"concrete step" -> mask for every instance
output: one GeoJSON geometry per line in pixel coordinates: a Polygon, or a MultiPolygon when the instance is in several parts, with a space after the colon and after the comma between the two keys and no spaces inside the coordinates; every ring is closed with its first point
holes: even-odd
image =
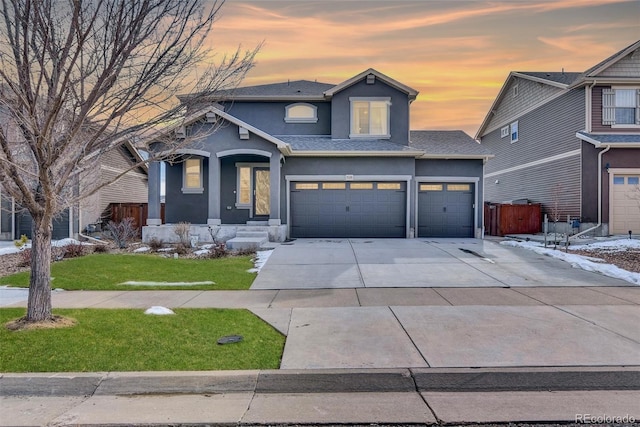
{"type": "Polygon", "coordinates": [[[246,224],[248,226],[268,226],[268,221],[247,221],[246,224]]]}
{"type": "Polygon", "coordinates": [[[233,250],[256,250],[264,244],[268,242],[268,236],[261,237],[236,237],[226,241],[226,248],[233,250]]]}
{"type": "Polygon", "coordinates": [[[242,230],[238,230],[236,233],[236,237],[249,238],[265,238],[268,240],[269,235],[267,231],[258,231],[242,230]]]}

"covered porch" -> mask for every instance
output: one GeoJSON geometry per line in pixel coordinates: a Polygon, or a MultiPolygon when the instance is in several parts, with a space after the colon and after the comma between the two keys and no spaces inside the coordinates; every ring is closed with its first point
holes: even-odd
{"type": "Polygon", "coordinates": [[[147,223],[142,232],[144,243],[156,238],[168,243],[179,243],[179,237],[175,232],[175,226],[182,222],[190,223],[190,234],[202,243],[227,242],[236,238],[264,236],[269,241],[284,241],[286,237],[286,227],[281,220],[281,154],[263,150],[246,148],[219,151],[214,153],[202,150],[182,149],[164,165],[165,199],[165,223],[160,219],[161,187],[161,162],[151,162],[149,166],[149,205],[147,223]]]}

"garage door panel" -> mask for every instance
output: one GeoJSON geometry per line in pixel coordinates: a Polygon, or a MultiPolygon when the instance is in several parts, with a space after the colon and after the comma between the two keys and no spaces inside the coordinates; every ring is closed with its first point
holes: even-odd
{"type": "Polygon", "coordinates": [[[383,183],[379,189],[377,182],[347,182],[325,183],[320,182],[315,186],[309,186],[309,190],[297,191],[298,183],[294,183],[291,195],[291,237],[406,237],[406,183],[383,183]]]}
{"type": "Polygon", "coordinates": [[[418,237],[473,237],[474,233],[473,224],[474,204],[474,185],[466,183],[425,183],[418,186],[418,237]]]}
{"type": "Polygon", "coordinates": [[[626,234],[630,230],[634,233],[640,232],[640,188],[638,183],[640,182],[640,174],[616,174],[613,178],[613,185],[611,188],[611,203],[610,232],[616,234],[626,234]]]}

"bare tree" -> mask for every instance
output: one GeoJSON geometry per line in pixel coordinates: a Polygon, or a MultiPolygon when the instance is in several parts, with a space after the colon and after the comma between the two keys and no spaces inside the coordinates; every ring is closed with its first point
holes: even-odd
{"type": "Polygon", "coordinates": [[[236,87],[253,64],[258,48],[243,52],[240,48],[233,54],[206,65],[205,60],[213,57],[205,42],[224,1],[186,0],[0,0],[0,181],[6,193],[33,217],[31,274],[26,321],[33,322],[51,319],[50,259],[53,218],[66,208],[111,182],[97,181],[92,185],[79,185],[79,178],[95,171],[101,156],[125,143],[136,141],[161,126],[177,123],[197,97],[186,97],[181,104],[175,97],[180,93],[205,93],[236,87]]]}

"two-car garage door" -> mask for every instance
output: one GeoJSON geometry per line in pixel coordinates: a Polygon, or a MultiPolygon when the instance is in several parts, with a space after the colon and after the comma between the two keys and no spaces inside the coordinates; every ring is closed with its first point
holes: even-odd
{"type": "Polygon", "coordinates": [[[291,237],[376,237],[383,238],[406,237],[406,182],[327,182],[319,181],[317,182],[292,182],[291,187],[291,237]]]}
{"type": "MultiPolygon", "coordinates": [[[[292,182],[290,203],[291,237],[298,238],[314,237],[348,238],[352,237],[375,238],[404,238],[407,234],[407,182],[362,182],[310,181],[308,182],[292,182]]],[[[471,183],[444,182],[428,183],[418,183],[417,204],[417,237],[474,237],[475,185],[471,183]]]]}

